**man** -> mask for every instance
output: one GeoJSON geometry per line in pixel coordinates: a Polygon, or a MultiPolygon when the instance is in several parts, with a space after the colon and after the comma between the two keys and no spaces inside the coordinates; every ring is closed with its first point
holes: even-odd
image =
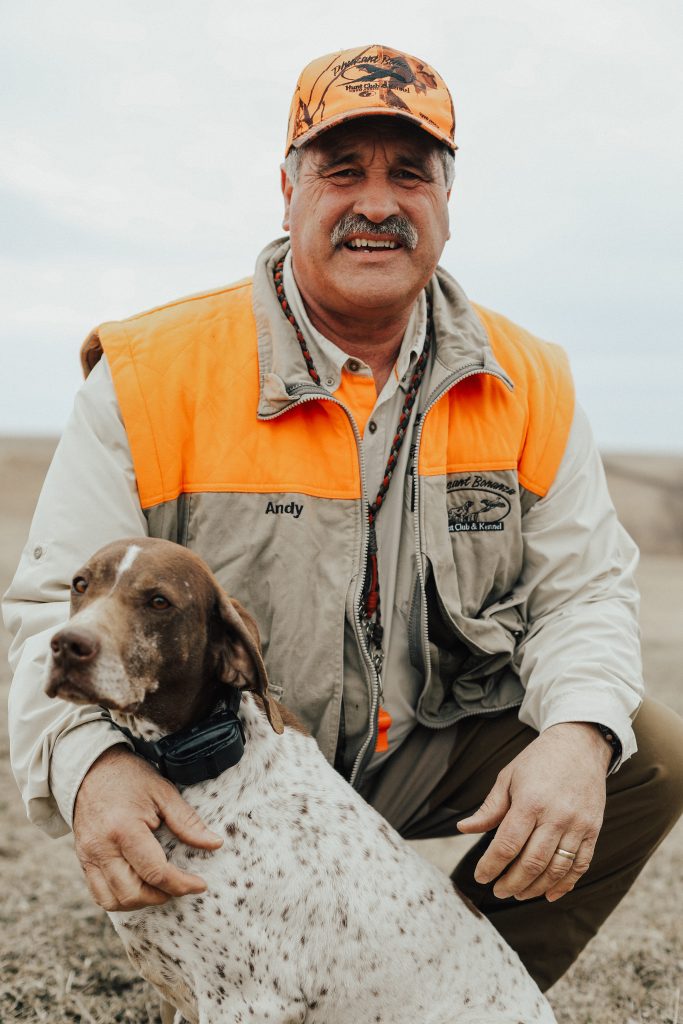
{"type": "Polygon", "coordinates": [[[437,263],[447,238],[455,127],[451,97],[440,76],[424,62],[386,47],[371,46],[321,57],[302,71],[292,104],[282,182],[287,238],[265,248],[252,280],[97,329],[83,347],[88,377],[48,475],[21,564],[8,594],[7,621],[14,630],[13,759],[30,818],[55,835],[73,826],[78,854],[93,896],[106,909],[127,909],[202,890],[202,879],[168,866],[152,832],[163,819],[182,841],[210,850],[220,844],[169,783],[136,756],[99,710],[48,701],[41,689],[49,636],[67,618],[70,575],[97,547],[117,537],[151,534],[186,544],[206,558],[222,585],[256,615],[274,693],[303,718],[331,762],[408,838],[486,833],[453,872],[456,882],[495,924],[545,990],[563,973],[626,891],[680,812],[682,727],[676,715],[642,696],[636,615],[635,547],[617,523],[585,417],[575,404],[564,354],[499,316],[472,304],[437,263]]]}

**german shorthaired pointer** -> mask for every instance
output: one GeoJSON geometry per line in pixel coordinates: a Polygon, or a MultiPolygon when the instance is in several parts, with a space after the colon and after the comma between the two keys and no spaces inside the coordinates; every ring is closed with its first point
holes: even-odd
{"type": "MultiPolygon", "coordinates": [[[[110,916],[133,964],[178,1011],[174,1018],[198,1024],[409,1024],[552,1024],[555,1015],[517,957],[484,917],[464,900],[446,876],[422,858],[326,763],[315,742],[287,710],[269,696],[255,623],[237,603],[228,599],[200,558],[180,546],[158,539],[116,541],[96,553],[73,579],[71,622],[55,636],[47,692],[75,702],[100,704],[135,735],[151,742],[209,717],[223,698],[241,693],[238,715],[245,742],[242,758],[218,777],[183,786],[183,794],[210,827],[225,836],[222,848],[209,852],[187,847],[162,826],[156,834],[169,858],[183,870],[199,870],[209,888],[200,896],[189,895],[158,906],[110,916]]],[[[240,730],[233,718],[233,741],[240,730]]]]}

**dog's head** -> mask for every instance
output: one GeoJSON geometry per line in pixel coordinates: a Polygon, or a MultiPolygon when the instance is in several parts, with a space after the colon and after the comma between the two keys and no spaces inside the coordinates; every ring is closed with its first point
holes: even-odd
{"type": "Polygon", "coordinates": [[[200,557],[179,545],[159,539],[141,538],[114,542],[97,551],[73,577],[71,593],[71,617],[68,624],[51,639],[52,658],[45,692],[78,703],[96,704],[145,718],[166,731],[175,731],[207,714],[217,699],[221,683],[253,691],[261,698],[268,720],[278,734],[284,729],[276,703],[269,700],[267,677],[260,650],[259,631],[253,618],[234,600],[228,598],[200,557]]]}

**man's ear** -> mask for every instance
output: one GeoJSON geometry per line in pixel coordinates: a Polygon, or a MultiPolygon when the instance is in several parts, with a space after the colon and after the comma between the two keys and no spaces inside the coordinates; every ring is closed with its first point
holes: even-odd
{"type": "Polygon", "coordinates": [[[256,693],[261,699],[269,722],[276,733],[281,734],[284,728],[276,703],[269,700],[267,673],[262,659],[258,627],[252,616],[235,600],[229,599],[223,591],[218,591],[216,600],[215,611],[218,620],[216,632],[213,642],[217,678],[224,683],[256,693]]]}
{"type": "Polygon", "coordinates": [[[284,201],[284,212],[282,226],[284,230],[289,231],[289,219],[291,199],[293,186],[287,175],[284,164],[281,167],[281,189],[284,201]]]}

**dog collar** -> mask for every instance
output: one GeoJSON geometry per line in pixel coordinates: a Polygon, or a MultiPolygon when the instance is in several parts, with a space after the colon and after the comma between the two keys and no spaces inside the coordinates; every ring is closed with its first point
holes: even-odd
{"type": "Polygon", "coordinates": [[[215,778],[224,771],[238,763],[244,752],[245,737],[242,724],[237,715],[241,699],[241,690],[231,688],[228,696],[211,716],[155,741],[144,740],[134,735],[129,729],[114,722],[108,713],[103,713],[103,717],[130,739],[136,752],[154,765],[161,774],[175,784],[185,786],[215,778]]]}

